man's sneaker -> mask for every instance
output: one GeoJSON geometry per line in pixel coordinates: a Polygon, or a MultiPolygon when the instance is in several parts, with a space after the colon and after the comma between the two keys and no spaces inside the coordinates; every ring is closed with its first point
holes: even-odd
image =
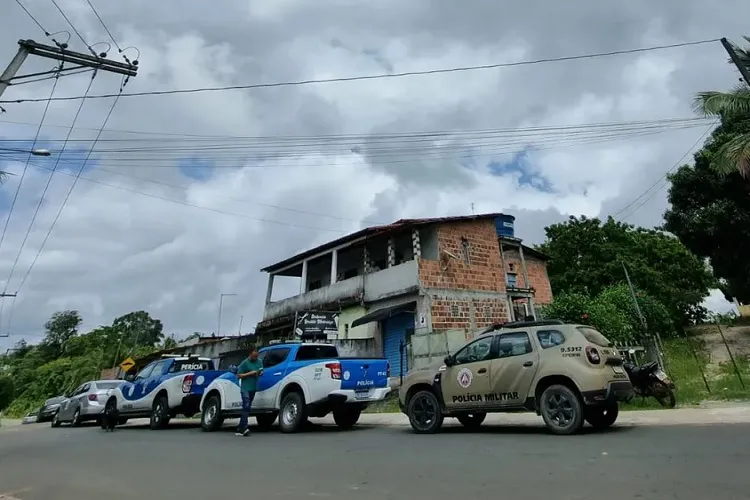
{"type": "Polygon", "coordinates": [[[249,436],[251,433],[250,429],[245,429],[243,433],[240,435],[247,437],[245,436],[249,436]]]}

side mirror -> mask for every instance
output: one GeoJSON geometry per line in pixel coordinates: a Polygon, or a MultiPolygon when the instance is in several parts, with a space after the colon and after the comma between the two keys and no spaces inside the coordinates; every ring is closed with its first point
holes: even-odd
{"type": "Polygon", "coordinates": [[[456,363],[451,355],[447,355],[444,359],[444,364],[448,367],[450,367],[454,365],[456,363]]]}
{"type": "Polygon", "coordinates": [[[135,378],[135,374],[129,373],[127,375],[126,373],[124,380],[128,382],[133,382],[135,378]]]}
{"type": "Polygon", "coordinates": [[[229,367],[229,371],[234,374],[236,374],[238,370],[238,369],[237,365],[230,365],[229,367]]]}

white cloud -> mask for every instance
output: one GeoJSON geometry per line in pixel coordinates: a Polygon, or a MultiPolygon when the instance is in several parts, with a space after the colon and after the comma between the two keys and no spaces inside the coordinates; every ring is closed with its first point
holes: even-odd
{"type": "MultiPolygon", "coordinates": [[[[88,327],[109,322],[117,316],[142,307],[164,321],[167,332],[213,331],[221,292],[239,294],[224,301],[222,329],[250,328],[261,315],[266,281],[259,268],[340,234],[394,218],[464,213],[500,210],[516,213],[518,233],[534,242],[543,238],[542,228],[569,213],[595,215],[615,212],[638,196],[683,154],[703,130],[692,129],[615,141],[560,145],[528,154],[528,172],[545,177],[552,191],[521,185],[519,172],[492,176],[487,163],[510,161],[507,151],[529,145],[494,137],[480,148],[472,169],[462,166],[457,146],[424,147],[355,140],[351,150],[317,141],[307,148],[260,140],[253,150],[224,142],[226,149],[198,152],[198,148],[221,141],[107,132],[96,149],[177,147],[173,150],[101,153],[79,183],[14,305],[10,339],[0,339],[0,349],[21,336],[37,340],[45,320],[58,308],[79,308],[88,327]],[[173,166],[198,158],[215,166],[208,179],[194,180],[173,166]]],[[[588,1],[573,6],[532,0],[515,7],[485,1],[459,6],[455,2],[419,0],[407,2],[185,1],[176,9],[166,1],[95,2],[120,45],[140,48],[140,71],[127,87],[128,92],[282,81],[428,69],[604,51],[723,35],[738,38],[750,7],[737,0],[719,10],[698,1],[612,4],[588,1]]],[[[736,79],[718,45],[577,61],[442,75],[332,84],[121,99],[107,128],[114,130],[221,136],[281,136],[376,134],[411,131],[516,128],[691,116],[691,96],[699,90],[732,86],[736,79]]],[[[32,166],[28,172],[0,254],[0,280],[6,280],[49,172],[32,166]]],[[[73,179],[56,173],[8,289],[14,291],[30,265],[73,179]]],[[[12,5],[4,12],[0,61],[11,59],[18,38],[45,39],[21,10],[12,5]]],[[[85,2],[69,0],[61,4],[90,44],[108,38],[85,2]]],[[[72,139],[92,139],[112,100],[87,100],[72,139]]],[[[69,29],[58,13],[42,0],[24,2],[50,32],[69,29]]],[[[649,227],[659,223],[666,202],[664,189],[629,219],[649,227]]],[[[0,120],[37,124],[44,104],[9,105],[0,120]]],[[[69,125],[78,105],[77,101],[52,102],[46,124],[69,125]]],[[[50,81],[9,88],[4,99],[47,97],[50,81]]],[[[0,138],[30,139],[36,127],[0,121],[0,138]]],[[[88,75],[62,78],[55,95],[77,95],[85,91],[88,75]]],[[[102,73],[94,81],[93,93],[116,92],[121,79],[102,73]]],[[[6,211],[19,178],[15,175],[0,188],[0,205],[6,211]]],[[[68,131],[65,127],[46,127],[42,138],[62,139],[68,131]]],[[[49,62],[30,58],[23,71],[49,70],[49,62]]],[[[11,301],[6,299],[1,331],[6,332],[11,301]]],[[[2,167],[19,175],[23,165],[15,161],[2,167]]],[[[73,49],[86,50],[75,35],[69,40],[73,49]]],[[[63,163],[69,175],[77,166],[63,163]]]]}

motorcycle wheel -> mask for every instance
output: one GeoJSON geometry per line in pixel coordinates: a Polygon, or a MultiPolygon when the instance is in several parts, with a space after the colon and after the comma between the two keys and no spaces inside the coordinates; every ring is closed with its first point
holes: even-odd
{"type": "Polygon", "coordinates": [[[662,406],[670,409],[676,407],[676,398],[673,390],[667,385],[660,381],[656,381],[652,383],[651,390],[653,396],[662,406]]]}

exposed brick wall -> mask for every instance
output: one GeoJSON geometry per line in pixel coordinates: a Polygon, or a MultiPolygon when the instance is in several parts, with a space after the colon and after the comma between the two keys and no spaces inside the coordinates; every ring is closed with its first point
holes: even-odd
{"type": "Polygon", "coordinates": [[[421,259],[419,263],[419,279],[423,287],[496,292],[504,292],[505,288],[495,225],[492,219],[477,221],[470,221],[438,225],[438,256],[446,251],[459,258],[449,258],[447,269],[440,270],[440,260],[431,260],[421,259]],[[464,260],[464,248],[462,244],[462,237],[469,242],[469,265],[464,260]]]}
{"type": "Polygon", "coordinates": [[[552,292],[546,269],[546,262],[536,257],[524,254],[529,281],[528,286],[525,282],[519,254],[518,250],[506,247],[504,250],[504,258],[506,266],[506,271],[510,273],[512,264],[513,271],[517,276],[516,283],[518,288],[534,288],[535,292],[535,302],[538,304],[548,304],[552,302],[552,292]]]}
{"type": "Polygon", "coordinates": [[[466,300],[454,299],[433,295],[431,308],[432,326],[434,331],[457,329],[475,329],[484,328],[494,324],[508,321],[509,317],[508,305],[504,295],[494,299],[470,299],[466,300]]]}

